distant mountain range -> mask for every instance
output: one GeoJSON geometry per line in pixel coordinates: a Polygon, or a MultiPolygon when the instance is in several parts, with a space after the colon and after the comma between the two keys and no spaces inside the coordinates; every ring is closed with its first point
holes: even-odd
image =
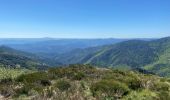
{"type": "Polygon", "coordinates": [[[0,40],[0,44],[7,45],[0,47],[0,64],[8,66],[17,66],[19,65],[23,67],[28,68],[35,66],[39,66],[37,68],[43,67],[48,65],[49,66],[55,66],[73,64],[91,64],[97,66],[106,67],[110,67],[114,68],[127,70],[128,69],[138,69],[142,71],[147,71],[158,74],[162,76],[170,76],[170,36],[165,38],[157,39],[134,39],[130,40],[122,39],[48,39],[50,38],[36,40],[32,39],[25,40],[19,39],[12,40],[8,39],[0,40]],[[8,48],[10,47],[15,49],[8,48]],[[3,41],[7,41],[6,43],[3,41]]]}
{"type": "MultiPolygon", "coordinates": [[[[64,39],[46,38],[41,38],[33,39],[35,38],[17,39],[12,39],[8,38],[10,39],[0,39],[0,45],[5,45],[15,49],[27,52],[34,53],[34,54],[48,58],[50,58],[54,57],[59,54],[69,52],[75,49],[82,49],[92,47],[105,45],[118,43],[123,41],[130,40],[128,39],[116,39],[112,38],[104,39],[64,39]]],[[[144,40],[152,40],[150,39],[141,39],[144,40]]]]}

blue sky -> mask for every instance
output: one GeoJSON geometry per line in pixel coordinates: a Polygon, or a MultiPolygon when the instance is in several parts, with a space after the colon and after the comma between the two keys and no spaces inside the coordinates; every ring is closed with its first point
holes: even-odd
{"type": "Polygon", "coordinates": [[[0,0],[0,38],[8,37],[9,38],[37,38],[42,37],[65,38],[149,38],[170,36],[170,0],[0,0]]]}

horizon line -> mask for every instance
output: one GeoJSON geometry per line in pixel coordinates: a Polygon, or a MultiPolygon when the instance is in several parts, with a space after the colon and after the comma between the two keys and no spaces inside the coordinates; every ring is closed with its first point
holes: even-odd
{"type": "Polygon", "coordinates": [[[65,38],[61,37],[0,37],[0,39],[156,39],[170,37],[170,36],[165,36],[163,37],[134,37],[130,38],[126,37],[128,38],[121,37],[123,38],[119,37],[106,37],[102,38],[98,37],[94,38],[85,38],[71,37],[70,38],[68,37],[65,38]]]}

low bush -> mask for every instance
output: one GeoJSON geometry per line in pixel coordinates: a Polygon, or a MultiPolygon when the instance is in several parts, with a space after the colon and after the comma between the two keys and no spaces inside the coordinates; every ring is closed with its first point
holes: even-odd
{"type": "Polygon", "coordinates": [[[73,81],[74,80],[83,80],[81,79],[85,78],[85,74],[82,72],[78,72],[76,73],[72,76],[73,81]]]}
{"type": "Polygon", "coordinates": [[[24,74],[20,76],[16,79],[18,82],[29,83],[33,83],[37,82],[37,83],[43,80],[48,80],[49,78],[48,79],[48,74],[45,72],[34,72],[36,73],[24,74]]]}
{"type": "Polygon", "coordinates": [[[138,89],[142,88],[142,84],[140,80],[141,79],[135,78],[130,78],[127,83],[129,88],[134,90],[138,90],[138,89]]]}
{"type": "Polygon", "coordinates": [[[13,83],[13,79],[11,78],[5,78],[0,80],[0,84],[12,84],[13,83]]]}
{"type": "Polygon", "coordinates": [[[97,95],[102,95],[104,92],[104,95],[110,97],[119,98],[125,95],[129,92],[129,90],[128,86],[127,86],[124,84],[114,80],[101,80],[101,81],[96,83],[91,86],[91,89],[94,96],[97,95]]]}
{"type": "Polygon", "coordinates": [[[58,81],[55,85],[55,88],[56,86],[59,90],[63,91],[68,90],[71,86],[69,82],[64,80],[62,80],[58,81]]]}
{"type": "Polygon", "coordinates": [[[21,88],[19,88],[15,90],[15,94],[14,97],[19,97],[21,95],[28,95],[29,90],[30,90],[32,89],[28,86],[24,86],[21,88]]]}
{"type": "Polygon", "coordinates": [[[170,85],[168,83],[162,82],[157,82],[159,83],[155,83],[155,87],[154,90],[159,91],[170,91],[170,85]]]}
{"type": "Polygon", "coordinates": [[[158,93],[159,97],[159,99],[162,100],[170,100],[170,92],[168,91],[159,91],[159,95],[158,93]]]}
{"type": "Polygon", "coordinates": [[[40,83],[41,85],[46,86],[50,86],[51,84],[52,83],[48,80],[41,80],[40,83]]]}

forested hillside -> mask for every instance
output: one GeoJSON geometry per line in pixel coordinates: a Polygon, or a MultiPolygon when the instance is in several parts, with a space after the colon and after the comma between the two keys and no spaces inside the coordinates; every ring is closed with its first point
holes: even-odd
{"type": "Polygon", "coordinates": [[[128,69],[135,68],[144,68],[144,69],[152,71],[162,76],[169,76],[170,68],[169,70],[170,55],[169,57],[170,47],[170,37],[160,39],[151,41],[133,40],[131,40],[119,43],[116,44],[103,46],[90,48],[84,49],[74,50],[68,53],[60,55],[61,56],[56,57],[56,61],[59,61],[63,63],[68,64],[80,63],[91,64],[106,67],[126,68],[128,69]]]}
{"type": "Polygon", "coordinates": [[[15,50],[11,48],[4,46],[0,46],[0,65],[1,67],[10,68],[19,68],[34,69],[44,69],[48,66],[47,65],[39,60],[37,59],[40,59],[36,56],[32,54],[26,53],[21,51],[15,50]]]}

